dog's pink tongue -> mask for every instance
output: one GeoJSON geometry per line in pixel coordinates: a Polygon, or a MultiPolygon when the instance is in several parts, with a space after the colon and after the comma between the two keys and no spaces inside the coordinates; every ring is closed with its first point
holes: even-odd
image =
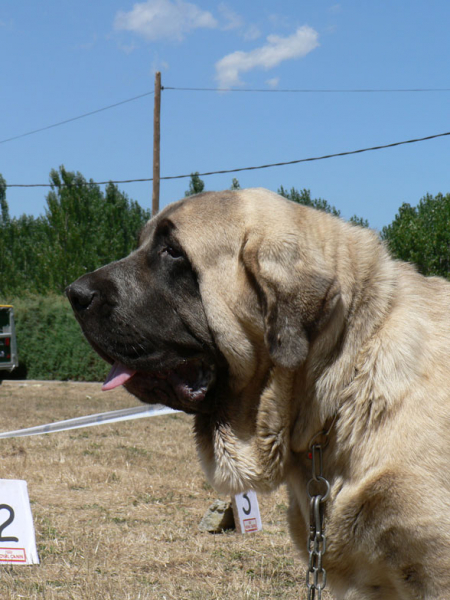
{"type": "Polygon", "coordinates": [[[115,362],[112,367],[102,387],[102,390],[105,391],[111,390],[123,384],[131,378],[136,372],[117,362],[115,362]]]}

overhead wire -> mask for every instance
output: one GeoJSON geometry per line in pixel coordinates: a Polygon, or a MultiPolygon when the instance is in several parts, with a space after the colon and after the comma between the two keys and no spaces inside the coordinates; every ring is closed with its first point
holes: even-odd
{"type": "Polygon", "coordinates": [[[306,88],[302,89],[256,89],[234,88],[212,88],[190,87],[181,87],[163,86],[161,90],[190,91],[225,92],[252,93],[406,93],[429,92],[450,92],[450,88],[396,88],[374,89],[338,89],[310,89],[306,88]]]}
{"type": "Polygon", "coordinates": [[[50,125],[25,133],[2,140],[0,140],[0,144],[8,142],[21,138],[56,127],[90,116],[116,107],[136,100],[155,93],[152,91],[112,104],[93,111],[88,112],[78,116],[50,125]]]}
{"type": "MultiPolygon", "coordinates": [[[[254,89],[232,88],[180,87],[168,86],[161,86],[161,90],[184,91],[219,92],[244,93],[337,93],[406,93],[429,92],[450,92],[450,88],[395,88],[373,89],[306,89],[254,89]]],[[[154,94],[154,90],[139,95],[68,119],[46,126],[21,134],[0,140],[0,145],[9,142],[63,125],[119,106],[142,98],[154,94]]]]}
{"type": "MultiPolygon", "coordinates": [[[[373,89],[254,89],[229,88],[225,89],[217,88],[185,87],[162,86],[160,90],[222,92],[289,93],[355,93],[436,92],[449,92],[450,88],[395,88],[373,89]]],[[[337,157],[384,149],[438,138],[450,135],[450,131],[444,133],[398,142],[350,151],[324,155],[317,157],[312,157],[262,165],[220,170],[201,173],[197,174],[202,177],[219,174],[226,174],[284,166],[327,159],[337,157]]],[[[113,104],[38,129],[2,140],[0,140],[0,144],[8,142],[69,123],[154,94],[153,90],[113,104]]],[[[112,180],[96,182],[88,181],[84,185],[122,184],[153,181],[153,178],[138,178],[140,179],[112,180]]],[[[51,187],[56,184],[5,184],[8,188],[17,187],[25,188],[40,187],[51,187]]],[[[160,177],[161,180],[171,180],[191,177],[192,173],[186,174],[160,177]]]]}
{"type": "MultiPolygon", "coordinates": [[[[284,166],[328,159],[338,157],[353,155],[362,153],[396,147],[402,145],[417,143],[447,136],[450,136],[450,132],[446,132],[423,137],[382,145],[350,151],[347,151],[320,156],[262,165],[206,172],[201,173],[195,172],[200,177],[221,174],[226,174],[284,166]]],[[[94,182],[90,181],[85,183],[85,185],[102,185],[111,183],[116,184],[121,184],[153,181],[153,178],[140,178],[142,179],[113,180],[94,182]]],[[[6,187],[19,187],[23,188],[40,187],[66,187],[66,183],[59,186],[52,184],[6,184],[6,187]]],[[[163,180],[170,180],[188,178],[192,176],[193,172],[188,174],[169,176],[164,176],[159,179],[163,180]]]]}

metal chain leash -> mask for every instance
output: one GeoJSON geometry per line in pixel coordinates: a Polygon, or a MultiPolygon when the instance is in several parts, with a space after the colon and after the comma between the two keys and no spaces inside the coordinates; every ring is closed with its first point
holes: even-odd
{"type": "Polygon", "coordinates": [[[307,490],[310,500],[310,531],[307,546],[309,557],[309,562],[306,574],[307,600],[322,600],[322,592],[326,585],[327,575],[322,563],[327,544],[323,521],[324,515],[324,504],[330,493],[330,484],[323,474],[323,451],[328,444],[330,432],[333,426],[335,418],[327,431],[321,431],[312,438],[309,448],[309,457],[312,462],[312,476],[307,485],[307,490]]]}

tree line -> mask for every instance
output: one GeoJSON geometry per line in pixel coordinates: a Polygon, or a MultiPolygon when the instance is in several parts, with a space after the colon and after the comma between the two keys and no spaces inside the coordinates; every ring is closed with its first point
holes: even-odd
{"type": "Polygon", "coordinates": [[[131,200],[112,183],[108,184],[103,192],[98,185],[87,181],[81,174],[67,171],[63,166],[58,171],[52,170],[50,174],[51,189],[46,198],[45,215],[36,217],[25,215],[11,219],[6,196],[6,183],[0,175],[0,299],[31,294],[62,293],[67,285],[82,274],[93,270],[109,262],[123,257],[135,248],[137,234],[150,216],[150,212],[144,209],[135,201],[131,200]]]}
{"type": "MultiPolygon", "coordinates": [[[[47,195],[44,215],[36,217],[27,215],[11,219],[6,194],[6,182],[0,174],[0,303],[12,298],[35,294],[62,293],[69,283],[84,273],[125,256],[136,247],[139,232],[150,216],[150,211],[146,210],[110,182],[103,191],[92,180],[88,181],[78,172],[69,172],[63,166],[50,172],[50,190],[47,195]]],[[[393,256],[416,264],[419,271],[426,275],[440,275],[450,279],[450,194],[425,195],[415,207],[405,203],[401,205],[393,222],[382,229],[380,236],[389,247],[393,256]]],[[[281,186],[277,192],[290,200],[340,216],[340,211],[322,198],[312,198],[309,190],[286,189],[281,186]]],[[[196,172],[191,177],[186,196],[201,192],[205,185],[196,172]]],[[[360,226],[370,226],[366,219],[356,216],[349,220],[360,226]]],[[[233,178],[231,189],[241,189],[238,180],[233,178]]]]}

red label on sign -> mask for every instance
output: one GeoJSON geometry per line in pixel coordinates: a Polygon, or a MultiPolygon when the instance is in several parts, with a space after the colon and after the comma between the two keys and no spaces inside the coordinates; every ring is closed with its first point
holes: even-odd
{"type": "Polygon", "coordinates": [[[251,519],[247,519],[243,520],[245,532],[251,532],[256,531],[258,530],[256,518],[252,518],[251,519]]]}
{"type": "Polygon", "coordinates": [[[25,549],[17,548],[18,549],[6,548],[0,548],[0,562],[17,563],[26,563],[26,554],[25,549]]]}

